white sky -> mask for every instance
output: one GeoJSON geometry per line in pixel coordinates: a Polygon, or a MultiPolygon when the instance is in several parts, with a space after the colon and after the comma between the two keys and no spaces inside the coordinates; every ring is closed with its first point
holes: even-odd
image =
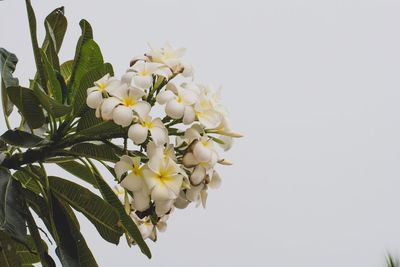
{"type": "MultiPolygon", "coordinates": [[[[160,235],[157,244],[150,243],[154,258],[149,261],[136,248],[116,247],[101,240],[94,228],[84,221],[82,230],[100,266],[189,266],[198,267],[241,266],[362,267],[383,266],[385,253],[389,250],[400,254],[400,216],[399,212],[400,158],[400,1],[391,0],[338,0],[222,1],[202,0],[97,1],[89,0],[33,1],[40,26],[46,14],[58,6],[65,5],[70,28],[61,53],[62,60],[72,59],[79,32],[78,22],[82,17],[89,20],[105,57],[120,75],[127,68],[130,58],[145,51],[149,42],[157,46],[169,41],[176,46],[188,47],[187,58],[197,69],[197,81],[223,86],[223,98],[230,112],[233,128],[245,134],[228,155],[235,165],[220,168],[223,179],[222,188],[210,192],[207,210],[192,208],[177,212],[170,218],[168,231],[160,235]]],[[[23,1],[0,1],[1,46],[17,54],[20,60],[16,74],[24,84],[35,73],[23,1]]],[[[0,131],[6,130],[3,122],[0,131]]],[[[62,172],[55,175],[66,177],[62,172]]],[[[40,27],[40,38],[44,30],[40,27]]]]}

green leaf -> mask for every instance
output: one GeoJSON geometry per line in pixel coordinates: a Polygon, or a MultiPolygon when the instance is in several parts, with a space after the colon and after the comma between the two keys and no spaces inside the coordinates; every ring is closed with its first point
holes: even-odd
{"type": "Polygon", "coordinates": [[[74,97],[73,104],[74,114],[83,114],[88,108],[86,103],[87,93],[87,89],[94,86],[94,82],[98,81],[100,79],[107,74],[114,75],[112,64],[106,63],[102,65],[85,73],[82,78],[74,93],[74,97]]]}
{"type": "Polygon", "coordinates": [[[61,87],[57,78],[56,73],[48,59],[46,55],[43,51],[41,51],[42,57],[44,64],[45,69],[48,80],[47,86],[48,90],[48,95],[56,100],[57,102],[62,103],[62,94],[61,87]]]}
{"type": "Polygon", "coordinates": [[[57,165],[59,166],[68,172],[92,185],[96,188],[98,187],[96,182],[94,178],[93,177],[91,170],[89,169],[84,165],[74,161],[69,161],[71,162],[58,163],[57,165]]]}
{"type": "Polygon", "coordinates": [[[74,64],[72,69],[71,78],[69,79],[68,88],[72,88],[72,87],[75,82],[75,78],[77,69],[80,64],[81,58],[82,57],[81,52],[83,46],[88,40],[93,39],[93,33],[90,23],[85,20],[81,20],[79,25],[80,25],[82,33],[78,41],[76,48],[74,60],[74,64]]]}
{"type": "MultiPolygon", "coordinates": [[[[22,265],[23,266],[40,262],[40,258],[36,250],[35,243],[32,237],[33,236],[28,235],[26,239],[26,240],[25,244],[17,243],[16,244],[16,253],[19,258],[22,265]]],[[[42,246],[44,247],[47,252],[48,248],[46,244],[43,240],[39,240],[42,242],[42,246]]]]}
{"type": "Polygon", "coordinates": [[[104,122],[102,119],[96,117],[94,109],[87,109],[83,114],[78,122],[77,128],[77,132],[79,132],[85,129],[90,128],[104,122]]]}
{"type": "MultiPolygon", "coordinates": [[[[42,60],[40,49],[38,45],[38,42],[36,32],[36,19],[34,11],[32,7],[31,2],[30,0],[25,0],[28,17],[30,32],[33,51],[37,70],[40,82],[40,83],[44,88],[47,93],[47,79],[45,71],[42,60]]],[[[16,103],[13,100],[14,104],[16,103]]]]}
{"type": "Polygon", "coordinates": [[[111,121],[104,121],[102,122],[89,128],[84,129],[78,132],[78,134],[84,136],[88,136],[106,132],[110,134],[116,134],[120,133],[122,134],[126,133],[126,129],[123,128],[111,121]]]}
{"type": "Polygon", "coordinates": [[[35,135],[19,130],[7,130],[4,134],[0,136],[0,139],[5,142],[11,145],[20,147],[29,148],[35,147],[44,142],[46,140],[35,135]]]}
{"type": "Polygon", "coordinates": [[[71,209],[63,200],[58,198],[54,195],[52,199],[54,214],[54,220],[59,238],[58,246],[56,252],[63,266],[67,267],[71,266],[75,267],[77,266],[94,267],[98,266],[82,235],[79,230],[79,225],[75,221],[70,211],[71,209]]]}
{"type": "Polygon", "coordinates": [[[98,184],[101,193],[104,199],[114,207],[117,211],[120,217],[122,226],[125,231],[133,238],[140,248],[143,254],[145,254],[149,258],[151,258],[151,254],[150,250],[144,240],[137,226],[133,221],[126,213],[124,208],[122,204],[114,192],[102,177],[100,173],[95,168],[96,172],[94,176],[98,184]]]}
{"type": "Polygon", "coordinates": [[[0,266],[5,267],[12,267],[21,266],[21,264],[17,255],[16,251],[16,247],[15,243],[9,235],[9,234],[4,231],[0,231],[0,266]]]}
{"type": "Polygon", "coordinates": [[[26,234],[25,205],[24,198],[22,194],[21,187],[20,183],[12,178],[9,170],[0,166],[0,229],[4,229],[14,238],[23,241],[25,238],[26,234]]]}
{"type": "Polygon", "coordinates": [[[70,151],[69,152],[77,156],[92,158],[94,159],[108,161],[112,162],[116,162],[120,159],[115,155],[115,151],[112,148],[108,146],[103,144],[81,143],[72,147],[70,151]]]}
{"type": "Polygon", "coordinates": [[[66,84],[68,85],[71,78],[71,76],[74,64],[74,60],[70,60],[65,62],[60,66],[60,72],[62,76],[63,77],[66,84]]]}
{"type": "Polygon", "coordinates": [[[98,196],[85,188],[72,182],[54,176],[50,176],[49,179],[51,189],[58,198],[68,203],[76,210],[83,213],[94,225],[102,237],[107,241],[118,245],[122,230],[118,225],[119,223],[119,218],[118,214],[111,205],[106,202],[98,196]]]}
{"type": "Polygon", "coordinates": [[[33,86],[33,91],[35,95],[41,104],[48,112],[51,115],[55,118],[58,118],[70,113],[72,109],[71,107],[60,103],[55,100],[46,94],[42,89],[39,84],[37,84],[33,86]]]}
{"type": "MultiPolygon", "coordinates": [[[[21,170],[17,170],[13,175],[14,178],[20,182],[23,187],[28,189],[36,193],[36,194],[40,194],[42,192],[40,187],[36,181],[33,179],[36,179],[27,173],[21,170]]],[[[27,167],[23,168],[24,169],[27,167]]]]}
{"type": "Polygon", "coordinates": [[[57,55],[61,47],[67,28],[67,20],[64,14],[64,7],[59,7],[50,13],[46,18],[44,24],[46,31],[46,35],[43,43],[42,48],[46,55],[52,63],[52,66],[57,70],[59,70],[59,63],[57,55]]]}
{"type": "MultiPolygon", "coordinates": [[[[36,250],[38,254],[43,267],[54,267],[56,266],[53,259],[48,255],[48,249],[47,247],[42,240],[39,233],[38,228],[35,221],[32,216],[32,215],[27,206],[26,205],[27,214],[26,219],[27,217],[27,222],[30,234],[32,235],[32,239],[34,243],[36,250]]],[[[24,196],[26,196],[25,192],[29,192],[28,196],[29,195],[33,195],[35,199],[36,198],[42,200],[40,209],[46,209],[47,207],[47,205],[42,198],[35,194],[29,191],[24,191],[24,196]]],[[[47,209],[45,215],[38,213],[37,213],[42,219],[45,222],[46,226],[49,230],[50,229],[48,224],[48,214],[47,209]]]]}
{"type": "Polygon", "coordinates": [[[1,93],[2,97],[2,102],[4,114],[9,117],[13,109],[13,105],[8,96],[6,90],[7,87],[20,85],[18,79],[13,77],[13,74],[16,68],[16,64],[18,63],[18,59],[15,54],[10,53],[5,48],[0,48],[0,67],[2,83],[1,93]]]}
{"type": "Polygon", "coordinates": [[[32,129],[41,128],[45,121],[43,110],[39,107],[40,103],[34,93],[31,89],[25,88],[19,86],[17,87],[8,87],[7,90],[8,95],[12,102],[16,105],[28,124],[32,129]]]}

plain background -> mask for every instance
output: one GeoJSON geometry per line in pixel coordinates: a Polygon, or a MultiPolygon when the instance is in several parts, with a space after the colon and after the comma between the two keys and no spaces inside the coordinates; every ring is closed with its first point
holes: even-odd
{"type": "MultiPolygon", "coordinates": [[[[211,266],[245,266],[364,267],[383,266],[386,251],[400,253],[400,164],[400,1],[391,0],[249,0],[245,1],[181,0],[115,1],[73,0],[63,1],[33,0],[39,24],[39,37],[43,37],[42,22],[46,14],[58,6],[65,5],[70,27],[60,56],[64,60],[72,58],[80,31],[78,23],[81,18],[87,18],[94,28],[95,39],[101,46],[105,59],[113,64],[117,74],[122,74],[128,66],[130,58],[147,50],[147,42],[159,47],[169,40],[173,45],[188,47],[187,59],[195,65],[197,81],[223,86],[223,99],[229,110],[233,128],[245,135],[226,156],[236,165],[219,168],[223,178],[222,188],[210,192],[207,210],[193,208],[175,212],[169,221],[168,231],[160,235],[157,244],[150,243],[154,259],[148,260],[135,249],[122,244],[117,247],[101,240],[92,226],[83,217],[82,230],[100,266],[211,266]]],[[[17,54],[20,60],[16,74],[24,85],[35,71],[23,1],[5,0],[0,3],[1,46],[17,54]]],[[[6,130],[1,122],[0,131],[6,130]]]]}

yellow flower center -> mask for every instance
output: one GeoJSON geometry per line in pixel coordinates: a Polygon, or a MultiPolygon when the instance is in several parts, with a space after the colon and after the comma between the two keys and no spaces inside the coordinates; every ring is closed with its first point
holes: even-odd
{"type": "Polygon", "coordinates": [[[105,83],[99,83],[98,86],[98,90],[101,91],[105,90],[107,86],[105,83]]]}
{"type": "Polygon", "coordinates": [[[154,125],[152,121],[143,121],[142,124],[142,126],[147,128],[150,129],[154,127],[154,125]]]}
{"type": "Polygon", "coordinates": [[[183,101],[182,97],[180,96],[177,97],[177,102],[180,103],[183,101]]]}
{"type": "Polygon", "coordinates": [[[139,72],[138,75],[141,76],[147,76],[151,75],[151,72],[147,70],[143,70],[139,72]]]}
{"type": "Polygon", "coordinates": [[[126,97],[128,98],[124,98],[123,101],[123,105],[127,107],[131,107],[135,105],[136,104],[136,100],[135,99],[131,97],[126,97]]]}

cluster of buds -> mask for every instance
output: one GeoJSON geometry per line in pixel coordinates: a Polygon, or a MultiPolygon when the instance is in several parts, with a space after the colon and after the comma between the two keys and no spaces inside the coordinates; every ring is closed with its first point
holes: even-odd
{"type": "Polygon", "coordinates": [[[230,149],[234,138],[242,136],[230,130],[227,119],[227,113],[220,101],[220,93],[209,86],[193,83],[193,68],[183,62],[184,48],[176,49],[167,44],[162,48],[152,49],[143,56],[134,58],[131,62],[131,66],[120,79],[107,75],[95,83],[94,87],[88,89],[87,104],[90,108],[96,109],[96,116],[105,120],[111,120],[122,127],[129,127],[127,137],[136,145],[140,147],[141,156],[124,155],[115,165],[115,171],[119,184],[116,188],[116,192],[125,206],[127,211],[138,226],[144,238],[157,239],[157,230],[165,231],[167,220],[174,208],[183,209],[193,202],[206,206],[207,192],[208,188],[217,188],[221,182],[220,176],[215,170],[216,164],[231,165],[228,161],[220,157],[217,146],[226,151],[230,149]]]}

